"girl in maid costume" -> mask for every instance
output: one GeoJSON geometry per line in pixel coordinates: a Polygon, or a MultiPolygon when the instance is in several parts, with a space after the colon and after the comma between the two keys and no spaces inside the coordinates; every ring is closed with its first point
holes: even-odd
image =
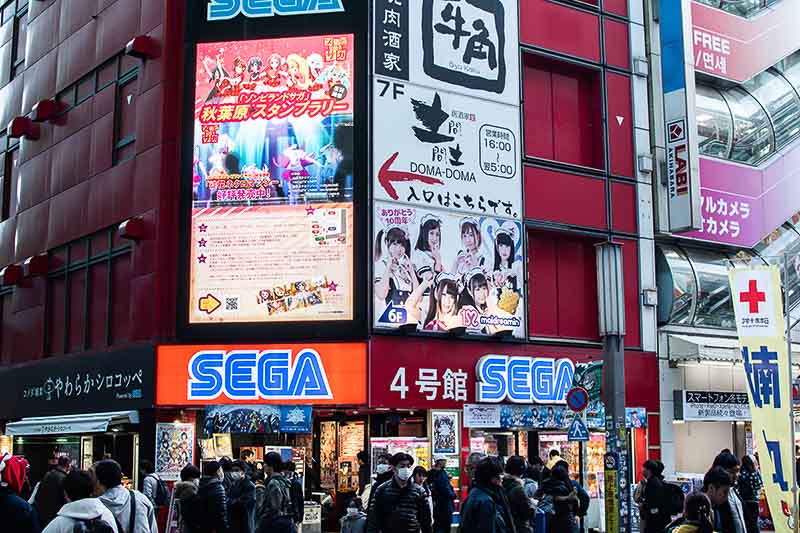
{"type": "MultiPolygon", "coordinates": [[[[492,301],[489,281],[482,269],[475,267],[464,276],[464,288],[459,299],[459,310],[470,307],[476,310],[479,317],[491,319],[512,319],[513,315],[501,309],[492,301]]],[[[502,331],[512,331],[513,327],[497,323],[480,324],[480,318],[476,323],[464,325],[469,329],[478,330],[483,334],[493,335],[502,331]]]]}
{"type": "Polygon", "coordinates": [[[458,313],[458,305],[459,289],[456,277],[449,273],[442,272],[433,277],[426,278],[410,296],[407,302],[406,307],[411,319],[418,323],[418,330],[444,332],[464,326],[458,313]],[[428,305],[423,316],[419,311],[422,307],[420,303],[425,292],[429,292],[428,305]]]}
{"type": "Polygon", "coordinates": [[[514,232],[515,228],[511,229],[501,227],[496,230],[494,253],[494,262],[492,276],[498,299],[500,298],[503,288],[507,288],[515,292],[519,292],[521,276],[521,261],[515,258],[515,245],[514,232]]]}
{"type": "Polygon", "coordinates": [[[476,219],[469,217],[464,217],[460,223],[460,234],[462,243],[462,247],[458,253],[452,271],[457,275],[462,276],[474,268],[479,268],[484,269],[488,267],[488,262],[481,249],[482,245],[482,238],[478,223],[476,219]]]}
{"type": "Polygon", "coordinates": [[[409,296],[418,286],[418,282],[410,256],[411,249],[409,237],[405,229],[398,226],[392,226],[385,230],[380,230],[376,236],[375,249],[375,298],[385,301],[386,305],[404,306],[409,296]],[[382,246],[386,247],[386,256],[382,251],[382,246]]]}

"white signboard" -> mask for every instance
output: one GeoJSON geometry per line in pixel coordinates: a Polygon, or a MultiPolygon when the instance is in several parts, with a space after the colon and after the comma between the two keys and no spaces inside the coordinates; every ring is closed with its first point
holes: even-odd
{"type": "Polygon", "coordinates": [[[410,204],[422,207],[459,211],[476,215],[519,219],[522,215],[519,116],[518,108],[410,84],[392,84],[382,78],[375,78],[374,97],[374,193],[376,199],[410,204]]]}
{"type": "Polygon", "coordinates": [[[500,428],[500,405],[488,405],[464,404],[464,427],[473,428],[500,428]]]}
{"type": "Polygon", "coordinates": [[[772,271],[764,267],[764,269],[734,269],[731,277],[732,283],[733,300],[737,322],[737,330],[740,338],[745,337],[770,337],[779,334],[776,330],[776,321],[775,310],[780,308],[781,304],[771,301],[774,295],[781,294],[779,290],[771,290],[770,286],[772,282],[772,271]]]}
{"type": "Polygon", "coordinates": [[[374,13],[375,73],[431,87],[444,87],[459,93],[518,106],[520,101],[519,90],[518,14],[517,0],[390,0],[375,0],[374,13]]]}
{"type": "Polygon", "coordinates": [[[751,418],[747,393],[731,392],[697,391],[683,391],[683,420],[688,421],[749,421],[751,418]]]}

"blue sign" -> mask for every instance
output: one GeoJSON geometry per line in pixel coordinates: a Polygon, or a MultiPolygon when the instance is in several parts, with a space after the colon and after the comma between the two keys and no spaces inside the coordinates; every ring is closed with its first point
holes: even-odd
{"type": "Polygon", "coordinates": [[[573,387],[568,393],[566,399],[567,405],[573,412],[581,412],[586,409],[589,403],[590,399],[588,392],[583,387],[573,387]]]}
{"type": "Polygon", "coordinates": [[[580,417],[575,417],[572,422],[569,428],[567,433],[568,441],[585,442],[589,440],[589,433],[588,429],[583,421],[580,417]]]}
{"type": "Polygon", "coordinates": [[[280,406],[280,431],[286,433],[311,433],[312,429],[312,406],[280,406]]]}
{"type": "Polygon", "coordinates": [[[232,19],[241,14],[249,18],[271,17],[275,15],[301,15],[340,12],[344,11],[341,0],[210,0],[207,11],[207,20],[212,21],[227,20],[232,19]]]}
{"type": "Polygon", "coordinates": [[[476,369],[477,385],[477,402],[498,403],[507,400],[514,403],[564,404],[567,393],[571,387],[575,368],[573,363],[568,359],[558,359],[525,357],[498,355],[484,355],[479,361],[476,369]]]}
{"type": "Polygon", "coordinates": [[[404,307],[396,306],[390,303],[383,312],[378,321],[380,323],[393,324],[397,324],[401,325],[407,323],[408,319],[407,311],[404,307]]]}
{"type": "Polygon", "coordinates": [[[204,350],[193,355],[189,362],[188,400],[212,400],[222,395],[235,400],[277,399],[299,400],[332,399],[332,394],[320,355],[312,348],[305,348],[297,353],[296,357],[292,361],[292,350],[204,350]]]}

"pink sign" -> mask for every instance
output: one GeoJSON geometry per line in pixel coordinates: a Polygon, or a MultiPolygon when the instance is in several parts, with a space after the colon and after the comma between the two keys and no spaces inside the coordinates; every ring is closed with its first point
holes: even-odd
{"type": "Polygon", "coordinates": [[[749,19],[727,13],[721,10],[696,2],[692,2],[692,36],[695,70],[737,82],[746,81],[800,48],[800,3],[792,1],[785,1],[749,19]]]}
{"type": "Polygon", "coordinates": [[[751,248],[776,228],[792,217],[800,207],[800,149],[795,144],[786,151],[772,158],[760,167],[752,167],[727,161],[700,157],[702,230],[682,233],[687,237],[751,248]]]}

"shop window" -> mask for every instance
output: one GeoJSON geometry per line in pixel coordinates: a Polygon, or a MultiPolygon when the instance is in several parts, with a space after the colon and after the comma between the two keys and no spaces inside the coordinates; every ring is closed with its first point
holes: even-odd
{"type": "Polygon", "coordinates": [[[735,327],[735,322],[728,277],[728,271],[732,266],[726,257],[718,253],[708,252],[697,250],[686,250],[696,275],[699,288],[697,295],[697,305],[694,320],[694,325],[700,327],[719,327],[731,329],[735,327]]]}
{"type": "Polygon", "coordinates": [[[786,144],[800,132],[800,100],[794,88],[777,72],[770,69],[759,74],[743,85],[765,108],[771,119],[774,130],[775,140],[775,146],[780,147],[786,144]]]}
{"type": "Polygon", "coordinates": [[[724,95],[732,111],[734,119],[734,130],[733,145],[730,158],[735,161],[750,164],[756,164],[774,150],[774,137],[768,116],[763,107],[749,93],[738,87],[725,90],[724,95]]]}
{"type": "Polygon", "coordinates": [[[733,126],[732,116],[728,105],[716,89],[698,84],[696,94],[696,116],[698,131],[698,138],[699,152],[704,155],[723,158],[727,158],[730,151],[733,126]]]}
{"type": "Polygon", "coordinates": [[[532,54],[525,54],[524,59],[524,116],[525,152],[527,156],[587,167],[603,168],[602,96],[600,71],[532,54]]]}
{"type": "MultiPolygon", "coordinates": [[[[130,264],[132,246],[129,242],[115,240],[116,226],[108,228],[50,251],[51,270],[48,275],[47,297],[46,344],[45,353],[49,355],[108,347],[120,338],[113,333],[120,330],[119,320],[128,321],[127,314],[119,315],[115,312],[119,302],[114,301],[119,293],[118,286],[128,287],[130,278],[116,275],[119,271],[118,264],[122,262],[130,264]]],[[[129,302],[126,298],[122,303],[129,308],[129,302]]],[[[129,267],[123,272],[130,273],[129,267]]]]}
{"type": "Polygon", "coordinates": [[[115,124],[114,157],[115,164],[131,158],[135,155],[135,139],[136,111],[138,96],[138,85],[135,70],[132,74],[127,75],[118,82],[115,109],[115,124]]]}
{"type": "Polygon", "coordinates": [[[13,28],[11,50],[11,60],[10,79],[14,79],[24,68],[26,47],[28,16],[28,0],[15,0],[4,7],[2,15],[5,22],[7,14],[5,9],[9,10],[8,15],[10,18],[11,9],[13,4],[13,28]]]}

